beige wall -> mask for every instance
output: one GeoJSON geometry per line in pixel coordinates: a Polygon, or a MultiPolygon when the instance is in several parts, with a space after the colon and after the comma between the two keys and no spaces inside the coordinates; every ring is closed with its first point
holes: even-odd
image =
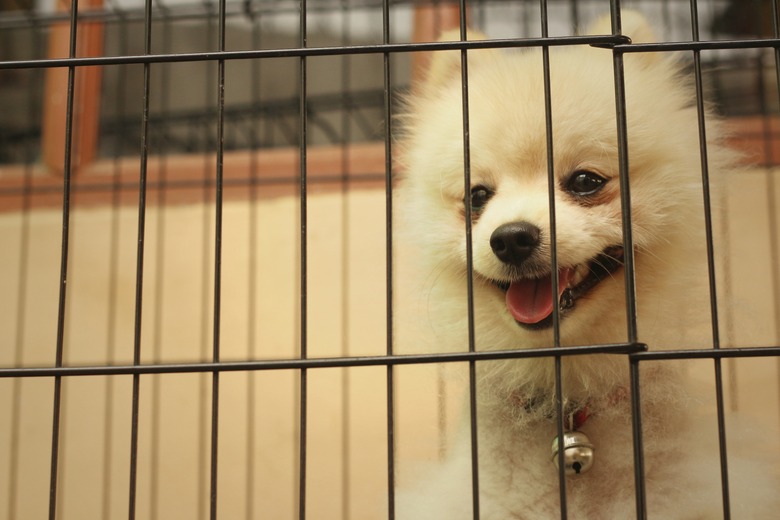
{"type": "MultiPolygon", "coordinates": [[[[386,349],[384,195],[380,190],[314,195],[309,200],[308,348],[310,357],[383,354],[386,349]]],[[[275,198],[255,204],[232,202],[225,206],[221,346],[222,360],[282,358],[299,355],[298,202],[293,198],[275,198]],[[256,310],[248,315],[250,262],[254,263],[256,310]],[[249,256],[254,231],[255,256],[249,256]]],[[[308,372],[308,508],[314,519],[375,518],[383,510],[387,485],[386,368],[315,369],[308,372]]],[[[220,376],[219,511],[221,518],[294,518],[297,506],[298,373],[290,371],[229,372],[220,376]]],[[[141,355],[143,364],[211,359],[213,206],[179,206],[148,210],[141,355]]],[[[135,280],[136,209],[78,209],[73,212],[64,363],[68,365],[132,363],[135,280]],[[112,273],[112,246],[117,259],[112,273]]],[[[141,376],[137,517],[141,518],[204,518],[208,510],[211,374],[141,376]]],[[[64,380],[58,519],[125,518],[127,507],[132,377],[72,377],[64,380]]],[[[61,221],[58,211],[0,215],[0,366],[49,366],[54,362],[61,221]],[[29,250],[21,267],[22,229],[27,229],[29,250]],[[18,308],[20,286],[24,291],[23,309],[18,308]]],[[[727,316],[723,342],[729,345],[777,345],[778,323],[769,283],[776,266],[769,257],[766,176],[760,172],[742,174],[724,193],[728,218],[717,221],[722,312],[727,316]]],[[[44,379],[0,379],[0,519],[44,517],[48,507],[53,381],[44,379]]],[[[395,369],[399,479],[411,471],[408,461],[437,459],[443,442],[437,432],[457,417],[459,385],[455,380],[440,381],[438,366],[408,366],[395,369]]],[[[778,359],[725,361],[729,407],[754,416],[773,433],[767,443],[778,449],[778,359]]],[[[711,387],[712,361],[695,363],[697,377],[711,387]]]]}
{"type": "MultiPolygon", "coordinates": [[[[356,191],[347,195],[312,196],[309,205],[308,350],[311,357],[384,354],[386,347],[385,316],[384,194],[356,191]],[[345,223],[344,215],[357,216],[345,223]]],[[[225,206],[221,353],[222,361],[298,357],[299,281],[296,264],[298,241],[298,203],[291,197],[259,202],[253,211],[248,203],[230,203],[225,206]],[[250,222],[256,222],[256,312],[248,316],[250,222]],[[255,331],[254,345],[249,345],[250,326],[255,331]]],[[[316,518],[346,518],[345,502],[356,518],[367,518],[366,510],[381,510],[386,484],[386,368],[314,369],[308,373],[308,506],[316,518]]],[[[219,506],[222,518],[244,518],[248,511],[270,518],[292,518],[297,510],[297,451],[299,375],[291,370],[256,373],[227,373],[220,377],[219,506]]],[[[143,308],[142,363],[211,360],[213,230],[213,207],[181,206],[149,210],[143,308]]],[[[65,351],[65,364],[132,363],[135,280],[136,209],[81,209],[73,212],[65,351]],[[115,334],[108,334],[112,235],[116,241],[115,334]]],[[[211,374],[141,376],[138,483],[138,518],[202,518],[208,511],[211,374]]],[[[124,518],[127,508],[132,380],[131,376],[65,378],[64,387],[58,518],[124,518]]],[[[10,246],[0,250],[0,329],[4,331],[0,359],[1,366],[49,366],[54,362],[61,219],[56,211],[36,211],[23,218],[20,214],[0,216],[0,237],[10,246]],[[18,328],[18,283],[22,225],[28,228],[29,243],[23,324],[18,328]]],[[[0,518],[34,518],[46,516],[48,497],[53,381],[47,378],[0,381],[0,518]]],[[[407,380],[423,391],[421,413],[436,424],[436,383],[427,366],[396,370],[400,400],[407,380]]],[[[434,435],[414,436],[411,449],[438,453],[434,435]]],[[[399,436],[408,427],[399,413],[399,436]]]]}

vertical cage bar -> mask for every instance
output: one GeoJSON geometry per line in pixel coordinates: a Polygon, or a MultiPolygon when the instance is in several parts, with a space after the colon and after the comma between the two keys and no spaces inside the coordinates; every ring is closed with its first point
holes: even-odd
{"type": "MultiPolygon", "coordinates": [[[[212,503],[211,492],[211,430],[212,418],[209,407],[214,396],[209,394],[207,373],[199,377],[199,407],[197,449],[197,514],[199,520],[210,516],[212,503]]],[[[201,301],[200,354],[202,359],[213,357],[213,340],[214,328],[209,329],[209,319],[213,320],[215,304],[209,305],[209,297],[216,297],[212,292],[214,281],[209,279],[214,270],[209,268],[208,257],[216,253],[210,251],[210,236],[213,222],[210,218],[211,189],[208,182],[204,182],[201,201],[202,213],[201,282],[201,301]]],[[[208,152],[212,139],[210,121],[206,118],[201,118],[193,126],[193,135],[199,130],[203,140],[202,165],[204,179],[209,179],[216,164],[208,152]]],[[[219,25],[218,10],[215,16],[213,3],[207,2],[202,5],[206,12],[205,24],[206,28],[205,43],[210,50],[219,45],[219,25]]],[[[204,106],[210,106],[219,95],[215,88],[218,82],[205,81],[205,89],[204,106]]],[[[218,65],[213,61],[204,62],[205,78],[218,77],[218,65]]]]}
{"type": "MultiPolygon", "coordinates": [[[[542,56],[543,89],[544,99],[546,144],[546,151],[550,232],[551,274],[551,288],[553,296],[558,294],[559,284],[557,253],[557,233],[555,203],[555,166],[552,111],[550,48],[544,44],[541,48],[542,56]]],[[[540,21],[542,38],[549,38],[549,23],[547,5],[547,0],[540,0],[540,21]]],[[[553,305],[553,343],[555,347],[560,347],[560,305],[553,305]]],[[[560,377],[560,367],[561,357],[555,356],[557,377],[560,377]]]]}
{"type": "Polygon", "coordinates": [[[635,495],[636,507],[636,518],[643,520],[647,518],[647,510],[644,473],[643,441],[642,434],[641,411],[640,380],[640,375],[639,360],[635,358],[630,360],[629,370],[630,380],[630,391],[632,422],[634,465],[635,495]]]}
{"type": "MultiPolygon", "coordinates": [[[[631,218],[631,204],[629,180],[629,156],[626,105],[624,54],[618,49],[613,49],[613,58],[617,130],[621,209],[624,255],[625,295],[628,343],[637,343],[638,339],[636,315],[636,303],[635,270],[631,218]]],[[[635,494],[637,518],[642,519],[646,518],[646,497],[644,475],[644,462],[641,415],[640,382],[639,360],[632,358],[629,368],[629,379],[631,399],[631,413],[634,459],[635,494]]],[[[621,9],[620,0],[611,0],[611,18],[613,34],[622,34],[621,9]]]]}
{"type": "MultiPolygon", "coordinates": [[[[223,204],[224,143],[225,61],[221,58],[218,62],[217,81],[217,141],[215,209],[214,262],[214,292],[212,352],[212,359],[215,364],[220,362],[221,307],[223,204]]],[[[219,454],[218,450],[219,432],[219,404],[220,372],[216,369],[212,374],[211,420],[210,483],[210,520],[216,520],[218,504],[218,468],[219,454]]],[[[218,23],[218,52],[224,52],[226,36],[225,17],[225,0],[219,0],[218,23]]]]}
{"type": "MultiPolygon", "coordinates": [[[[141,346],[142,318],[145,230],[147,183],[147,174],[149,139],[148,131],[151,71],[150,64],[146,63],[144,67],[143,90],[143,107],[141,127],[141,151],[139,181],[139,190],[136,271],[133,361],[133,365],[139,365],[141,361],[141,346]]],[[[130,470],[128,504],[128,519],[133,520],[136,516],[139,419],[140,375],[134,373],[132,387],[130,462],[130,470]]],[[[146,0],[144,18],[144,52],[149,55],[151,50],[152,0],[146,0]]]]}
{"type": "MultiPolygon", "coordinates": [[[[68,72],[63,169],[63,193],[61,250],[55,363],[55,367],[61,367],[63,362],[69,249],[70,225],[71,180],[73,159],[72,154],[74,115],[75,66],[68,66],[68,72]]],[[[52,430],[48,518],[52,520],[56,519],[59,463],[59,445],[62,399],[62,376],[54,376],[54,384],[52,430]]],[[[76,58],[78,0],[72,0],[70,18],[69,57],[76,58]]]]}
{"type": "MultiPolygon", "coordinates": [[[[631,211],[631,198],[629,180],[629,157],[626,115],[624,68],[624,55],[619,51],[614,53],[614,62],[618,142],[621,212],[624,253],[624,267],[625,279],[627,326],[627,336],[629,344],[638,342],[634,251],[633,246],[633,235],[631,211]]],[[[612,0],[612,28],[614,34],[620,34],[622,30],[620,0],[612,0]]]]}
{"type": "MultiPolygon", "coordinates": [[[[383,71],[385,126],[385,199],[386,285],[386,352],[388,356],[393,355],[393,278],[392,274],[393,268],[393,228],[392,224],[393,212],[392,167],[392,114],[390,54],[385,52],[383,57],[383,71]]],[[[395,445],[394,370],[392,365],[388,364],[386,371],[387,391],[387,440],[388,520],[395,520],[395,445]]],[[[383,45],[390,44],[390,13],[389,0],[383,0],[382,9],[383,45]]]]}
{"type": "MultiPolygon", "coordinates": [[[[541,46],[542,62],[545,120],[547,175],[548,185],[548,205],[550,228],[550,239],[551,293],[555,299],[559,292],[558,262],[557,255],[557,233],[555,203],[555,165],[552,111],[550,50],[548,46],[541,46]]],[[[562,359],[559,355],[554,357],[554,365],[557,439],[563,439],[564,431],[564,398],[562,375],[562,359]]],[[[561,520],[566,520],[568,516],[566,479],[564,457],[564,449],[559,449],[557,454],[558,462],[558,473],[560,514],[561,520]]],[[[557,301],[553,306],[553,347],[560,347],[560,305],[557,301]]],[[[542,38],[549,38],[549,31],[548,7],[546,0],[540,0],[540,21],[542,38]]]]}
{"type": "MultiPolygon", "coordinates": [[[[470,132],[469,117],[469,92],[468,53],[467,49],[461,49],[461,83],[463,142],[464,189],[466,265],[467,279],[467,322],[468,348],[469,352],[476,352],[473,276],[472,213],[470,198],[471,178],[470,132]]],[[[469,363],[469,393],[470,427],[472,503],[473,519],[478,520],[480,516],[478,430],[477,407],[477,382],[476,362],[472,359],[469,363]]],[[[468,41],[467,26],[467,4],[466,0],[460,0],[459,19],[460,41],[468,41]]]]}
{"type": "MultiPolygon", "coordinates": [[[[616,90],[618,110],[618,126],[621,181],[622,216],[624,224],[624,252],[632,251],[633,244],[630,231],[626,234],[626,229],[630,229],[630,222],[626,225],[626,219],[630,220],[630,202],[628,195],[628,151],[625,106],[625,98],[623,60],[623,54],[616,51],[615,57],[616,90]]],[[[637,518],[646,518],[646,507],[641,412],[639,360],[633,360],[630,367],[630,380],[632,425],[633,437],[635,481],[635,488],[637,511],[637,518]]],[[[633,251],[630,262],[625,258],[629,255],[624,253],[624,268],[626,272],[626,299],[629,342],[637,343],[633,251]]]]}
{"type": "MultiPolygon", "coordinates": [[[[305,56],[301,56],[299,61],[300,145],[300,293],[300,359],[308,358],[307,329],[308,322],[307,305],[307,266],[308,260],[307,237],[307,132],[308,128],[307,115],[307,61],[305,56]]],[[[307,370],[303,367],[300,372],[299,465],[299,497],[298,520],[306,520],[307,460],[307,370]]],[[[307,0],[300,0],[300,25],[299,46],[304,49],[307,45],[307,0]]]]}
{"type": "MultiPolygon", "coordinates": [[[[697,111],[704,210],[710,306],[713,348],[717,350],[720,346],[720,338],[716,278],[713,239],[712,212],[710,190],[707,148],[706,117],[703,96],[701,58],[700,51],[694,50],[693,53],[697,111]]],[[[725,420],[724,407],[722,366],[720,358],[713,358],[715,383],[719,449],[720,461],[722,501],[724,520],[731,519],[725,420]]],[[[691,0],[690,4],[692,37],[693,41],[699,41],[698,12],[697,1],[691,0]]]]}

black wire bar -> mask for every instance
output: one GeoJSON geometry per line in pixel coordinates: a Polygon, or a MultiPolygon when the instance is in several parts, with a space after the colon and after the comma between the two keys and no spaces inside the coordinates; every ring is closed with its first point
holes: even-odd
{"type": "MultiPolygon", "coordinates": [[[[65,322],[68,270],[70,227],[70,187],[72,171],[72,155],[75,77],[76,67],[70,66],[68,72],[63,170],[63,192],[60,270],[55,362],[55,366],[61,367],[63,363],[65,332],[65,322]]],[[[62,378],[56,375],[54,382],[50,478],[48,520],[55,520],[57,511],[57,501],[62,399],[62,378]]],[[[77,22],[78,0],[73,0],[71,4],[69,44],[69,56],[75,57],[77,44],[77,22]]]]}
{"type": "MultiPolygon", "coordinates": [[[[559,295],[558,255],[555,195],[556,191],[554,141],[552,116],[551,72],[549,47],[543,46],[541,50],[542,54],[546,149],[548,195],[548,206],[550,230],[551,278],[551,295],[559,295]]],[[[560,441],[564,435],[564,393],[562,373],[562,356],[555,355],[554,361],[555,400],[556,406],[556,438],[560,441]]],[[[561,520],[566,520],[568,516],[567,491],[564,457],[565,450],[559,449],[557,453],[560,515],[561,520]]],[[[553,305],[552,317],[553,321],[553,348],[557,349],[561,347],[560,336],[560,305],[553,305]]],[[[549,38],[549,22],[547,4],[547,0],[540,0],[540,12],[541,34],[543,38],[549,38]]]]}
{"type": "MultiPolygon", "coordinates": [[[[464,193],[466,194],[464,235],[466,255],[467,340],[469,353],[474,353],[476,349],[474,309],[473,265],[472,208],[469,196],[471,189],[471,169],[469,105],[468,49],[460,49],[461,85],[461,101],[463,161],[463,171],[464,193]]],[[[476,360],[470,360],[468,368],[470,448],[471,466],[471,473],[472,513],[474,520],[478,520],[480,516],[478,438],[477,385],[476,360]]],[[[459,20],[460,42],[468,41],[466,14],[467,10],[466,1],[461,0],[459,4],[459,20]]]]}
{"type": "Polygon", "coordinates": [[[396,366],[423,364],[456,363],[563,356],[602,354],[625,355],[633,362],[679,359],[717,359],[774,357],[780,356],[780,346],[775,345],[762,347],[707,349],[691,349],[660,351],[647,351],[647,346],[640,343],[632,344],[618,344],[560,347],[553,352],[549,349],[521,349],[415,355],[329,357],[300,359],[276,359],[211,363],[191,363],[123,365],[100,365],[0,368],[0,378],[28,377],[63,377],[109,375],[158,374],[253,371],[313,369],[349,367],[396,366]]]}
{"type": "MultiPolygon", "coordinates": [[[[385,115],[384,119],[385,165],[385,253],[386,274],[385,278],[386,290],[386,352],[389,357],[393,355],[394,328],[393,307],[393,174],[392,151],[392,100],[391,77],[391,53],[383,53],[383,71],[385,115]]],[[[393,366],[388,365],[386,377],[387,409],[387,476],[388,520],[395,520],[395,405],[394,401],[395,385],[393,366]]],[[[383,44],[390,44],[390,0],[382,0],[382,22],[383,44]]]]}
{"type": "MultiPolygon", "coordinates": [[[[143,307],[144,254],[146,241],[146,203],[147,187],[146,182],[149,153],[149,110],[151,91],[151,65],[144,64],[144,96],[141,123],[141,160],[138,185],[138,246],[136,252],[135,316],[133,342],[133,365],[141,364],[141,338],[143,307]]],[[[141,385],[140,374],[135,374],[133,378],[131,413],[130,452],[130,485],[128,509],[128,519],[133,520],[136,516],[136,510],[138,478],[138,441],[140,402],[140,389],[141,385]]],[[[146,14],[144,25],[144,51],[148,53],[152,51],[152,23],[151,10],[152,0],[145,0],[146,14]]]]}
{"type": "MultiPolygon", "coordinates": [[[[220,340],[221,322],[222,243],[223,221],[223,206],[224,148],[225,64],[224,60],[219,60],[217,74],[217,144],[216,167],[215,218],[214,259],[214,281],[213,338],[212,359],[215,364],[220,362],[220,356],[221,344],[220,340]]],[[[218,503],[218,468],[219,406],[220,372],[216,371],[212,375],[211,423],[210,456],[210,473],[209,516],[211,520],[216,520],[218,503]]],[[[225,49],[226,34],[225,21],[225,0],[219,0],[218,29],[218,43],[220,52],[225,49]]]]}
{"type": "MultiPolygon", "coordinates": [[[[515,48],[550,46],[592,45],[599,47],[611,48],[616,45],[628,43],[628,38],[621,36],[596,36],[586,35],[539,38],[528,38],[458,41],[415,43],[397,43],[339,46],[313,47],[302,47],[279,49],[227,51],[210,51],[185,53],[115,56],[54,58],[32,60],[0,61],[0,70],[9,69],[48,68],[173,62],[178,63],[200,61],[285,58],[374,54],[472,49],[515,48]]],[[[740,48],[771,47],[780,45],[780,40],[759,39],[752,40],[723,41],[724,48],[732,48],[729,44],[736,45],[740,48]]],[[[664,45],[693,45],[689,42],[680,44],[669,43],[664,45]]],[[[720,42],[701,42],[715,44],[720,42]]]]}
{"type": "MultiPolygon", "coordinates": [[[[300,350],[300,357],[302,361],[308,359],[308,277],[307,220],[308,216],[307,181],[307,134],[308,129],[307,112],[307,56],[301,53],[300,58],[299,96],[300,102],[300,216],[300,350]]],[[[306,367],[300,367],[300,391],[299,446],[299,473],[298,520],[305,520],[306,516],[307,456],[307,436],[308,376],[306,367]]],[[[307,0],[300,0],[299,43],[301,49],[307,49],[307,0]]]]}
{"type": "MultiPolygon", "coordinates": [[[[137,233],[135,301],[133,363],[137,366],[141,362],[143,283],[146,222],[146,200],[147,188],[146,184],[148,157],[148,140],[151,73],[150,64],[144,64],[144,82],[143,89],[144,95],[141,128],[141,152],[139,178],[138,227],[137,233]]],[[[136,518],[138,449],[140,393],[140,374],[133,374],[131,410],[131,429],[128,510],[128,518],[132,520],[136,518]]],[[[148,15],[145,20],[144,35],[146,52],[151,52],[151,0],[146,0],[146,10],[148,15]]]]}
{"type": "MultiPolygon", "coordinates": [[[[203,185],[201,192],[203,210],[201,224],[202,236],[200,257],[202,260],[200,286],[200,354],[203,359],[214,355],[215,310],[219,296],[214,292],[217,277],[212,281],[210,277],[214,272],[208,261],[209,255],[216,259],[217,239],[218,232],[214,226],[217,219],[216,194],[213,199],[210,187],[203,185]],[[205,210],[213,202],[215,207],[214,221],[209,212],[205,210]],[[210,250],[210,244],[214,244],[214,251],[210,250]],[[209,330],[209,318],[213,321],[209,330]],[[214,239],[209,235],[214,232],[214,239]]],[[[212,495],[214,479],[212,473],[213,447],[212,443],[214,418],[213,414],[214,388],[214,378],[212,373],[211,384],[211,395],[209,395],[209,382],[207,377],[199,378],[197,446],[196,456],[197,462],[197,496],[202,498],[197,503],[197,518],[211,517],[214,500],[212,495]]],[[[219,97],[217,79],[219,72],[219,60],[208,62],[205,72],[206,82],[203,90],[205,106],[211,106],[219,97]]],[[[218,13],[212,10],[205,26],[204,40],[208,46],[219,46],[219,24],[218,13]]],[[[215,192],[220,190],[216,172],[217,162],[205,152],[202,157],[201,170],[204,177],[214,178],[213,185],[215,192]]],[[[191,129],[193,133],[201,134],[203,139],[207,141],[212,138],[214,129],[209,125],[191,129]]],[[[218,124],[219,112],[218,106],[214,123],[218,124]]],[[[213,9],[210,3],[204,5],[209,9],[213,9]]],[[[219,142],[214,142],[213,147],[217,147],[219,142]]]]}
{"type": "MultiPolygon", "coordinates": [[[[631,203],[629,179],[629,156],[627,128],[625,76],[623,53],[613,51],[613,62],[616,110],[621,212],[623,239],[627,337],[630,344],[638,342],[634,252],[631,213],[631,203]]],[[[636,510],[637,519],[643,519],[647,516],[644,470],[643,444],[641,419],[640,374],[638,362],[631,360],[629,367],[629,377],[631,400],[631,413],[633,444],[636,510]]],[[[611,0],[612,31],[616,34],[622,33],[621,7],[619,0],[611,0]]]]}
{"type": "Polygon", "coordinates": [[[620,53],[662,52],[706,50],[780,48],[780,38],[760,38],[733,40],[717,40],[650,43],[631,43],[629,37],[618,35],[600,36],[584,35],[580,36],[555,36],[546,38],[524,38],[412,43],[400,43],[273,49],[226,51],[213,51],[140,55],[54,58],[0,61],[0,70],[11,69],[52,68],[173,62],[177,63],[203,61],[285,58],[396,53],[472,49],[518,48],[587,45],[612,49],[620,53]]]}
{"type": "MultiPolygon", "coordinates": [[[[702,78],[701,51],[694,49],[693,54],[700,152],[707,256],[710,308],[712,332],[712,344],[714,349],[720,349],[720,334],[715,263],[711,200],[707,146],[706,122],[702,78]]],[[[725,416],[721,359],[713,358],[715,383],[716,400],[722,495],[724,520],[731,519],[725,416]]],[[[699,20],[697,4],[696,0],[690,0],[692,37],[693,41],[699,41],[699,20]]]]}

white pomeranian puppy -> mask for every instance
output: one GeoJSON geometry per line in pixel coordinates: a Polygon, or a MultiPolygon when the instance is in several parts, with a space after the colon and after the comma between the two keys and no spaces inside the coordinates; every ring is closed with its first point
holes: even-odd
{"type": "MultiPolygon", "coordinates": [[[[627,331],[613,54],[606,49],[582,45],[550,48],[555,216],[558,294],[552,294],[548,159],[542,54],[540,50],[478,50],[468,52],[470,189],[464,189],[461,52],[435,52],[427,77],[411,94],[403,121],[406,132],[402,141],[404,173],[397,206],[422,265],[421,315],[443,351],[467,350],[467,287],[466,204],[471,212],[475,346],[478,351],[553,347],[553,306],[559,305],[560,344],[566,346],[626,343],[627,331]]],[[[625,54],[625,91],[639,340],[652,350],[709,346],[708,299],[700,148],[694,92],[679,78],[679,66],[662,53],[625,54]]],[[[480,519],[552,519],[560,517],[559,479],[551,444],[558,431],[554,358],[540,358],[477,362],[477,405],[480,519]]],[[[567,445],[566,495],[568,518],[610,520],[636,517],[629,364],[626,355],[569,355],[562,359],[562,389],[567,445]]],[[[696,419],[700,407],[690,395],[684,369],[675,361],[641,362],[641,412],[647,516],[658,519],[716,519],[724,514],[716,421],[696,419]]],[[[397,504],[400,519],[472,519],[470,430],[467,418],[449,460],[402,487],[397,504]]],[[[757,464],[729,449],[730,510],[736,519],[772,519],[780,510],[777,465],[765,460],[757,464]]],[[[723,146],[719,122],[707,114],[708,171],[713,178],[735,166],[735,155],[723,146]]],[[[641,14],[622,12],[623,30],[635,42],[652,42],[653,34],[641,14]]],[[[608,17],[591,26],[589,34],[611,34],[608,17]]],[[[742,434],[729,429],[730,442],[742,434]]]]}

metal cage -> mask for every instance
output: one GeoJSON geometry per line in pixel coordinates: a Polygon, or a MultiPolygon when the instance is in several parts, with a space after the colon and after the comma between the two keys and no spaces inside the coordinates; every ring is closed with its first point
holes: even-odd
{"type": "MultiPolygon", "coordinates": [[[[778,1],[678,0],[487,0],[466,2],[385,0],[57,1],[2,0],[0,20],[0,374],[0,518],[218,518],[373,518],[379,502],[382,517],[395,518],[395,486],[409,459],[435,460],[444,455],[460,395],[470,400],[474,518],[480,517],[475,383],[477,363],[542,355],[557,359],[603,352],[624,355],[631,365],[637,517],[645,518],[639,364],[684,359],[696,363],[712,391],[720,443],[724,518],[730,518],[725,417],[733,410],[759,417],[766,428],[769,449],[777,450],[780,402],[780,298],[777,163],[780,38],[778,1]],[[739,194],[713,203],[706,191],[712,340],[709,345],[662,351],[647,350],[631,319],[624,344],[487,352],[471,342],[468,352],[420,352],[397,341],[399,295],[393,198],[398,102],[426,65],[426,53],[457,49],[535,47],[547,51],[551,45],[601,45],[614,55],[617,121],[625,108],[621,96],[622,57],[633,52],[677,52],[693,80],[699,112],[711,98],[732,129],[731,142],[746,154],[739,194]],[[644,10],[663,30],[659,44],[631,44],[619,35],[573,36],[587,18],[629,7],[644,10]],[[440,30],[468,25],[484,28],[495,40],[436,42],[440,30]],[[467,377],[456,383],[440,374],[445,365],[460,367],[467,377]]],[[[634,316],[631,254],[626,259],[627,316],[634,316]]],[[[625,185],[629,151],[624,125],[617,127],[625,185]]],[[[631,245],[629,191],[623,194],[626,245],[631,245]]],[[[560,472],[561,518],[566,518],[566,481],[560,472]]],[[[706,146],[702,143],[703,173],[706,188],[706,146]]]]}

